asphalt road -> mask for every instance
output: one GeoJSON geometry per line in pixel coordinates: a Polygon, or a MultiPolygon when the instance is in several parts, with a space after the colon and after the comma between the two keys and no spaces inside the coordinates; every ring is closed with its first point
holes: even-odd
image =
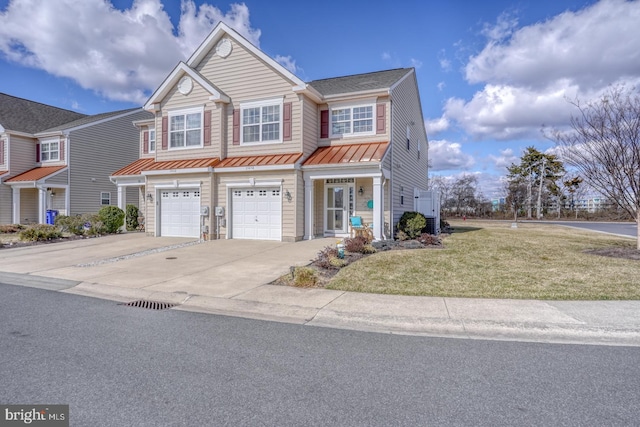
{"type": "Polygon", "coordinates": [[[123,306],[113,302],[31,288],[0,284],[0,404],[69,404],[71,426],[304,426],[531,425],[637,425],[640,415],[640,348],[587,346],[428,338],[369,333],[259,321],[171,310],[157,311],[123,306]]]}
{"type": "Polygon", "coordinates": [[[633,237],[637,237],[637,227],[636,223],[630,222],[596,222],[574,221],[541,221],[544,223],[580,228],[588,230],[608,233],[633,237]]]}

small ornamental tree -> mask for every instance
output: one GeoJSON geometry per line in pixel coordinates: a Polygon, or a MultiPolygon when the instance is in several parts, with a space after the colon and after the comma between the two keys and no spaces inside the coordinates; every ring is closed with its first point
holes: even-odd
{"type": "Polygon", "coordinates": [[[408,238],[413,239],[421,235],[427,224],[426,218],[422,213],[409,211],[404,213],[401,217],[398,223],[398,230],[406,234],[408,238]]]}

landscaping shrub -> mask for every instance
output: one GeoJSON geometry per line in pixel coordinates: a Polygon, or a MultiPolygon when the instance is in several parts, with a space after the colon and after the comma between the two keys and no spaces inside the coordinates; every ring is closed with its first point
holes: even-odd
{"type": "Polygon", "coordinates": [[[409,239],[414,239],[422,234],[427,224],[426,218],[422,213],[410,211],[403,214],[400,219],[397,226],[398,230],[406,234],[409,239]]]}
{"type": "Polygon", "coordinates": [[[371,245],[372,244],[366,244],[362,249],[362,253],[365,254],[372,254],[377,252],[376,248],[371,245]]]}
{"type": "Polygon", "coordinates": [[[25,226],[21,224],[6,224],[4,225],[0,225],[0,233],[8,234],[17,233],[22,230],[25,229],[25,226]]]}
{"type": "Polygon", "coordinates": [[[318,281],[318,277],[316,272],[313,268],[305,267],[296,267],[293,271],[293,286],[300,287],[311,287],[315,286],[318,281]]]}
{"type": "Polygon", "coordinates": [[[356,237],[344,239],[344,243],[346,251],[354,253],[362,253],[364,246],[368,243],[368,239],[362,236],[356,236],[356,237]]]}
{"type": "Polygon", "coordinates": [[[348,261],[345,259],[339,258],[337,257],[333,257],[329,259],[329,263],[331,267],[339,269],[348,265],[348,261]]]}
{"type": "Polygon", "coordinates": [[[83,235],[84,231],[82,218],[79,216],[74,216],[58,215],[55,219],[55,225],[59,227],[63,233],[64,232],[71,233],[75,235],[83,235]]]}
{"type": "Polygon", "coordinates": [[[35,224],[29,226],[23,230],[19,232],[19,236],[20,240],[25,241],[29,241],[33,242],[38,241],[45,241],[50,240],[57,239],[62,237],[62,233],[59,227],[53,225],[43,224],[35,224]]]}
{"type": "Polygon", "coordinates": [[[124,224],[125,212],[121,209],[115,206],[105,206],[99,210],[98,215],[99,220],[101,221],[104,227],[105,232],[109,234],[113,234],[117,233],[124,224]]]}
{"type": "Polygon", "coordinates": [[[319,267],[327,269],[329,268],[333,268],[333,265],[331,263],[331,259],[335,258],[338,259],[338,249],[332,246],[328,246],[321,250],[318,254],[317,258],[314,263],[319,267]]]}
{"type": "Polygon", "coordinates": [[[127,231],[136,231],[139,225],[138,221],[139,211],[138,207],[132,204],[128,204],[126,207],[126,227],[127,231]]]}
{"type": "Polygon", "coordinates": [[[438,246],[442,243],[441,242],[438,236],[432,235],[428,233],[424,233],[419,237],[416,239],[421,243],[425,245],[432,246],[438,246]]]}

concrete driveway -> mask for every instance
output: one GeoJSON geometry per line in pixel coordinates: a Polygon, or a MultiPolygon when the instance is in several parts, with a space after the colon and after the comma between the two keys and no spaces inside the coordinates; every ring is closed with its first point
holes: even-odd
{"type": "Polygon", "coordinates": [[[126,289],[142,289],[146,291],[177,292],[213,297],[230,298],[265,284],[288,272],[291,266],[307,265],[323,247],[336,243],[334,239],[318,239],[293,243],[247,240],[219,240],[200,242],[185,238],[147,237],[139,233],[126,234],[14,249],[0,250],[0,271],[69,280],[126,289]]]}

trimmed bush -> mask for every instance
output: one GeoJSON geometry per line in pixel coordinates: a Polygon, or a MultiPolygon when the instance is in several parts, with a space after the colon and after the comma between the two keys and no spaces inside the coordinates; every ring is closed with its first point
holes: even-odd
{"type": "Polygon", "coordinates": [[[364,246],[368,243],[368,239],[362,236],[357,236],[353,238],[348,238],[344,239],[344,243],[346,251],[353,253],[362,253],[364,246]]]}
{"type": "Polygon", "coordinates": [[[138,221],[139,211],[138,207],[132,204],[128,204],[126,207],[126,227],[127,231],[135,231],[138,229],[139,225],[138,221]]]}
{"type": "Polygon", "coordinates": [[[33,242],[38,241],[45,241],[50,240],[57,239],[62,237],[62,233],[59,227],[53,225],[43,224],[34,224],[19,232],[19,236],[20,240],[25,241],[29,241],[33,242]]]}
{"type": "Polygon", "coordinates": [[[105,206],[99,210],[98,215],[99,220],[101,221],[104,227],[105,232],[109,234],[113,234],[118,233],[119,229],[124,225],[125,212],[121,209],[115,206],[105,206]]]}
{"type": "Polygon", "coordinates": [[[83,235],[84,231],[82,218],[79,216],[72,216],[58,215],[55,219],[55,225],[59,227],[63,233],[64,232],[71,233],[75,235],[83,235]]]}
{"type": "Polygon", "coordinates": [[[6,234],[10,234],[17,233],[20,231],[25,229],[25,226],[21,224],[7,224],[3,225],[0,225],[0,233],[6,234]]]}
{"type": "Polygon", "coordinates": [[[331,267],[339,269],[348,265],[348,261],[346,259],[342,259],[337,257],[332,257],[329,259],[329,263],[331,267]]]}
{"type": "Polygon", "coordinates": [[[397,226],[399,231],[404,232],[409,239],[414,239],[421,235],[423,231],[426,231],[425,228],[427,224],[426,218],[422,213],[410,211],[403,214],[400,219],[397,226]]]}
{"type": "Polygon", "coordinates": [[[368,244],[363,247],[362,252],[364,254],[372,254],[377,252],[376,248],[371,245],[372,244],[368,244]]]}
{"type": "Polygon", "coordinates": [[[318,254],[317,259],[314,261],[317,266],[326,269],[335,267],[331,263],[331,259],[334,258],[338,259],[338,249],[332,246],[328,246],[321,250],[318,254]]]}
{"type": "Polygon", "coordinates": [[[318,281],[318,277],[316,272],[313,268],[305,267],[296,267],[293,272],[293,286],[298,287],[311,287],[315,286],[318,281]]]}

